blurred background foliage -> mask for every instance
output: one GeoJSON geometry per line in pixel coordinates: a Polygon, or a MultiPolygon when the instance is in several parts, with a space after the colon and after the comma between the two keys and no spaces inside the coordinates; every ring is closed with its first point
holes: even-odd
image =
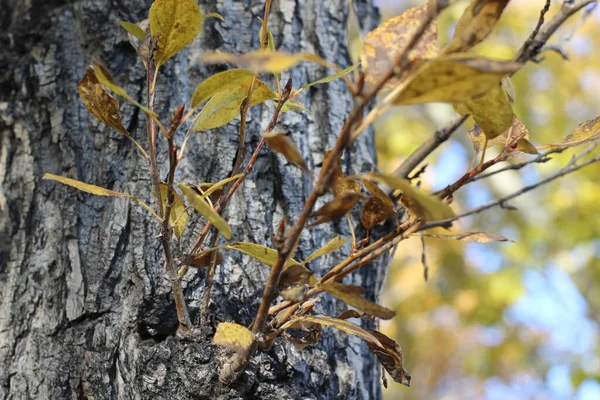
{"type": "MultiPolygon", "coordinates": [[[[384,395],[390,399],[600,399],[600,218],[598,214],[600,199],[600,165],[595,164],[576,173],[550,183],[511,202],[517,211],[496,208],[457,223],[452,232],[482,231],[506,236],[516,243],[476,244],[430,238],[425,238],[425,249],[430,278],[426,283],[423,277],[422,248],[419,237],[407,240],[397,249],[382,302],[397,310],[398,316],[382,326],[384,332],[397,339],[403,348],[406,366],[413,376],[411,389],[391,381],[384,395]]],[[[597,9],[576,14],[551,39],[549,44],[559,46],[570,59],[565,61],[557,52],[545,51],[542,63],[528,65],[513,78],[517,96],[517,114],[530,130],[530,140],[538,146],[559,141],[581,122],[600,115],[600,13],[597,9]]],[[[456,115],[449,105],[434,104],[394,109],[376,122],[377,142],[381,171],[391,172],[424,140],[456,115]]],[[[569,149],[548,162],[498,174],[490,179],[473,183],[458,192],[453,206],[457,211],[466,210],[515,191],[548,175],[565,165],[584,146],[569,149]]],[[[546,0],[512,0],[491,36],[473,50],[478,54],[505,59],[513,58],[534,27],[546,0]]],[[[475,152],[465,133],[473,124],[469,121],[427,161],[428,165],[421,178],[423,187],[432,190],[443,188],[466,172],[475,152]]],[[[440,43],[447,43],[455,23],[470,2],[462,0],[443,13],[439,22],[440,43]]],[[[424,1],[378,0],[384,21],[424,1]]],[[[563,1],[553,0],[547,20],[559,9],[563,1]]]]}

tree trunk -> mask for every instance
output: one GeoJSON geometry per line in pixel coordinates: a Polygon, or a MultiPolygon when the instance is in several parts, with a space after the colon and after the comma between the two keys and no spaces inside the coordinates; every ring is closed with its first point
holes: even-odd
{"type": "MultiPolygon", "coordinates": [[[[0,54],[0,290],[0,397],[4,399],[142,399],[233,398],[282,399],[311,398],[327,399],[380,398],[379,364],[362,341],[326,327],[319,345],[300,351],[279,338],[268,352],[257,352],[245,372],[231,388],[218,384],[219,363],[224,351],[209,343],[218,321],[234,321],[247,326],[256,314],[269,268],[236,252],[226,252],[224,264],[217,266],[206,337],[194,342],[175,337],[177,321],[156,223],[143,208],[122,199],[88,195],[40,178],[45,171],[131,194],[151,202],[148,166],[128,140],[97,121],[80,102],[75,85],[93,58],[103,61],[132,96],[142,101],[146,92],[144,71],[117,20],[139,21],[146,17],[150,1],[61,0],[0,0],[2,10],[0,54]]],[[[207,20],[202,33],[190,47],[160,69],[157,105],[164,122],[174,107],[187,102],[196,84],[224,67],[203,67],[196,61],[204,50],[217,48],[237,53],[259,48],[258,32],[264,1],[203,0],[202,12],[220,12],[226,21],[207,20]]],[[[305,175],[267,148],[262,149],[254,169],[224,213],[236,241],[249,241],[272,247],[271,236],[282,218],[294,223],[313,184],[305,175]]],[[[349,64],[345,36],[347,0],[274,0],[269,23],[279,49],[289,52],[313,52],[343,67],[349,64]]],[[[292,112],[283,114],[277,129],[292,133],[310,168],[317,172],[326,150],[330,148],[354,103],[341,81],[310,88],[301,100],[311,113],[292,112]]],[[[224,127],[195,135],[176,179],[195,183],[221,181],[230,171],[237,151],[239,120],[224,127]]],[[[338,234],[349,236],[346,220],[309,229],[302,236],[296,259],[303,258],[338,234]]],[[[375,169],[373,136],[364,135],[344,155],[346,174],[375,169]]],[[[251,109],[246,144],[249,156],[274,111],[271,104],[251,109]]],[[[386,259],[375,266],[365,267],[347,281],[365,287],[371,299],[379,294],[386,259]]],[[[195,321],[204,287],[205,270],[193,270],[184,277],[185,297],[195,321]]],[[[145,116],[131,105],[121,106],[124,124],[145,147],[145,116]]],[[[332,73],[312,64],[302,63],[292,71],[295,87],[332,73]]],[[[372,27],[378,16],[369,2],[360,1],[357,9],[364,27],[372,27]]],[[[324,295],[317,310],[333,316],[346,308],[324,295]]],[[[175,255],[181,256],[203,223],[196,217],[175,255]]],[[[342,256],[328,256],[310,266],[319,276],[342,256]]],[[[164,142],[159,160],[162,180],[166,178],[164,142]]]]}

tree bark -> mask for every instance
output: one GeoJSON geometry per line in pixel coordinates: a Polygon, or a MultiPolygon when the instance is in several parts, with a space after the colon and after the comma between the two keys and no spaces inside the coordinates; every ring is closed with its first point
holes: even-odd
{"type": "MultiPolygon", "coordinates": [[[[105,63],[118,81],[134,98],[145,99],[145,73],[117,20],[137,22],[145,18],[151,1],[62,0],[0,0],[2,10],[0,56],[0,397],[6,399],[34,398],[39,399],[207,399],[222,398],[291,399],[347,399],[380,397],[379,364],[362,341],[326,327],[319,345],[299,351],[279,338],[268,352],[257,352],[246,371],[231,388],[218,384],[219,363],[225,352],[209,343],[219,321],[234,321],[248,326],[257,311],[269,268],[235,252],[224,253],[225,262],[216,269],[208,328],[196,342],[176,337],[177,320],[156,223],[145,210],[123,199],[88,195],[40,178],[47,171],[111,189],[131,193],[151,203],[149,168],[127,139],[95,120],[80,101],[75,86],[94,57],[105,63]]],[[[236,241],[249,241],[272,247],[271,237],[282,218],[293,224],[313,184],[302,172],[265,147],[261,151],[254,169],[224,212],[236,241]]],[[[197,83],[225,67],[202,67],[197,60],[202,51],[217,48],[237,53],[259,48],[258,34],[264,1],[202,0],[202,12],[220,12],[226,21],[207,20],[199,39],[160,70],[157,105],[164,122],[173,108],[186,103],[197,83]]],[[[313,52],[341,66],[349,65],[345,36],[346,0],[274,0],[269,23],[278,48],[288,52],[313,52]]],[[[310,88],[302,99],[310,113],[285,112],[276,129],[291,134],[312,170],[317,171],[326,150],[330,148],[354,103],[341,81],[310,88]]],[[[176,179],[195,183],[220,181],[231,171],[237,148],[239,120],[224,127],[196,134],[190,142],[176,179]]],[[[346,173],[370,171],[376,167],[373,140],[369,133],[352,145],[343,157],[346,173]]],[[[337,234],[350,235],[345,220],[308,229],[302,236],[296,259],[305,257],[337,234]]],[[[372,299],[378,295],[387,261],[384,257],[378,264],[360,269],[346,282],[364,286],[372,299]]],[[[251,108],[246,141],[249,156],[273,113],[271,104],[251,108]]],[[[190,270],[184,279],[185,297],[195,321],[204,288],[205,270],[190,270]]],[[[134,106],[121,105],[123,123],[145,147],[145,116],[134,106]]],[[[312,64],[304,62],[292,70],[295,87],[332,73],[312,64]]],[[[369,1],[359,1],[358,12],[364,27],[373,27],[378,16],[369,1]]],[[[176,256],[182,256],[194,234],[201,230],[201,220],[194,217],[181,245],[175,244],[176,256]]],[[[332,316],[344,310],[345,306],[324,295],[317,310],[332,316]]],[[[309,265],[320,276],[343,255],[332,255],[309,265]]],[[[167,162],[163,146],[159,151],[160,177],[165,180],[167,162]]]]}

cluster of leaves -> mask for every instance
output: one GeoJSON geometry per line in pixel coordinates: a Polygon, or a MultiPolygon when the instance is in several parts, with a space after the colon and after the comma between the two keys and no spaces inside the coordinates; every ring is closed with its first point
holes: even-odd
{"type": "MultiPolygon", "coordinates": [[[[192,328],[180,283],[188,267],[213,269],[224,260],[223,251],[242,252],[270,267],[270,274],[255,322],[248,328],[230,321],[218,324],[214,342],[231,350],[241,360],[233,372],[222,373],[221,380],[228,384],[244,366],[257,348],[266,349],[278,335],[302,348],[318,342],[322,326],[334,327],[365,340],[394,380],[408,385],[411,378],[402,365],[402,353],[397,343],[381,333],[347,322],[348,318],[393,318],[394,311],[362,298],[363,288],[339,283],[345,276],[373,260],[428,224],[448,227],[457,217],[449,205],[453,193],[484,169],[506,159],[506,155],[516,152],[538,153],[528,139],[528,133],[513,111],[514,93],[509,76],[521,68],[522,62],[481,57],[467,52],[487,37],[508,1],[473,1],[459,22],[453,40],[441,51],[438,44],[435,19],[446,5],[433,1],[411,9],[369,33],[363,45],[355,14],[350,12],[349,37],[353,42],[353,58],[362,63],[342,69],[313,54],[287,54],[276,50],[273,36],[268,28],[268,1],[260,33],[261,49],[239,55],[222,52],[205,53],[200,60],[204,63],[234,64],[238,67],[218,73],[201,82],[194,91],[187,114],[183,105],[173,111],[173,116],[165,127],[155,112],[154,95],[159,68],[191,42],[201,31],[203,20],[208,17],[222,18],[218,14],[203,15],[194,0],[156,0],[150,9],[148,21],[137,24],[121,22],[146,69],[149,83],[147,105],[140,104],[125,92],[101,63],[94,61],[78,85],[83,103],[96,118],[126,136],[149,162],[155,209],[135,197],[51,174],[46,177],[95,195],[128,197],[148,209],[161,225],[161,238],[178,314],[180,334],[191,334],[192,328]],[[470,136],[479,150],[500,142],[505,146],[502,155],[470,172],[440,195],[426,193],[402,177],[372,173],[345,177],[340,162],[344,148],[375,118],[390,107],[427,102],[449,102],[461,114],[471,114],[477,124],[470,136]],[[249,242],[231,242],[217,247],[218,233],[230,242],[233,233],[222,213],[230,197],[248,175],[263,143],[305,172],[314,182],[314,188],[294,226],[286,232],[284,221],[272,248],[249,242]],[[175,183],[174,175],[190,135],[222,126],[241,116],[240,139],[245,133],[245,115],[249,108],[273,100],[276,106],[272,119],[244,170],[238,162],[227,179],[214,183],[175,183]],[[328,153],[320,173],[314,177],[297,146],[288,135],[274,131],[280,112],[306,112],[297,99],[310,86],[329,82],[343,77],[349,90],[359,101],[357,108],[348,118],[335,146],[328,153]],[[362,207],[360,221],[367,232],[394,217],[396,226],[382,238],[372,241],[369,235],[358,242],[353,234],[349,255],[320,278],[309,269],[310,261],[339,250],[350,240],[336,237],[301,262],[293,258],[300,233],[307,228],[347,217],[352,228],[349,212],[360,203],[362,207]],[[118,102],[108,91],[138,106],[148,117],[148,149],[139,144],[121,122],[118,102]],[[170,245],[173,235],[180,241],[188,223],[191,208],[204,218],[204,229],[181,262],[186,264],[177,272],[170,245]],[[282,86],[281,74],[304,60],[333,69],[335,74],[297,88],[293,87],[291,80],[282,86]],[[324,291],[355,309],[336,317],[315,314],[312,307],[324,291]],[[159,182],[156,161],[157,127],[168,143],[169,173],[167,182],[159,182]],[[179,128],[191,118],[180,149],[173,143],[179,128]],[[329,187],[334,197],[313,213],[315,201],[326,193],[329,187]],[[386,95],[364,119],[362,112],[378,93],[386,95]],[[216,230],[212,246],[204,249],[203,242],[213,225],[216,230]],[[274,75],[276,89],[259,78],[263,73],[274,75]],[[285,301],[271,306],[278,293],[285,301]],[[347,77],[354,70],[354,80],[347,77]]],[[[597,124],[589,123],[557,146],[569,146],[593,139],[598,133],[597,124]]],[[[493,241],[505,238],[481,233],[465,233],[446,237],[458,240],[493,241]]],[[[204,297],[210,296],[210,287],[207,282],[204,297]]]]}

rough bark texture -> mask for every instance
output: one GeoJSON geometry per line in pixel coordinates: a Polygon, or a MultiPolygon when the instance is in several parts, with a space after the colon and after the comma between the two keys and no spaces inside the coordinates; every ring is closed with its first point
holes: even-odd
{"type": "MultiPolygon", "coordinates": [[[[231,388],[219,387],[217,376],[222,351],[209,343],[215,326],[220,320],[249,324],[256,312],[268,272],[266,266],[234,252],[226,253],[225,263],[216,270],[210,325],[197,343],[174,337],[177,322],[170,287],[164,271],[162,249],[156,237],[159,228],[146,211],[126,200],[91,196],[40,178],[46,171],[132,194],[151,202],[148,166],[127,139],[96,121],[79,100],[75,85],[94,56],[104,62],[128,92],[142,101],[146,89],[144,71],[117,20],[138,21],[146,17],[150,0],[81,0],[74,2],[55,0],[1,0],[0,79],[0,397],[4,399],[116,399],[254,398],[259,399],[347,399],[380,397],[379,367],[364,342],[327,328],[319,345],[301,352],[279,339],[268,353],[258,352],[239,381],[231,388]]],[[[165,65],[159,78],[158,106],[164,120],[172,108],[187,101],[195,85],[221,67],[201,67],[196,60],[204,50],[218,48],[240,53],[259,47],[258,32],[264,1],[203,0],[203,12],[220,12],[226,21],[209,20],[192,46],[165,65]]],[[[312,185],[305,175],[266,148],[262,150],[254,171],[234,197],[225,214],[235,239],[271,245],[271,235],[282,218],[294,222],[312,185]]],[[[278,46],[288,52],[312,51],[339,65],[349,65],[345,41],[346,0],[274,0],[270,22],[278,46]]],[[[302,99],[312,112],[284,114],[277,129],[291,133],[311,168],[317,170],[325,152],[332,144],[353,104],[341,81],[311,88],[302,99]]],[[[195,182],[217,182],[231,171],[238,143],[238,122],[194,136],[177,179],[195,182]]],[[[373,139],[366,134],[343,157],[348,174],[375,169],[373,139]]],[[[298,258],[304,257],[337,234],[348,234],[345,220],[311,229],[302,235],[298,258]]],[[[250,155],[272,114],[271,104],[252,108],[246,144],[250,155]]],[[[184,279],[186,298],[195,321],[203,289],[205,271],[192,269],[184,279]]],[[[366,267],[347,282],[365,286],[372,298],[379,292],[384,259],[380,266],[366,267]]],[[[122,106],[124,125],[145,145],[145,116],[131,105],[122,106]]],[[[305,62],[293,70],[295,87],[323,76],[327,70],[305,62]]],[[[369,3],[357,3],[363,26],[372,27],[378,17],[369,3]]],[[[332,316],[346,308],[326,295],[318,309],[332,316]]],[[[341,257],[328,256],[310,266],[319,274],[341,257]]],[[[176,254],[187,248],[193,232],[189,232],[176,254]]],[[[161,178],[166,178],[165,158],[161,152],[161,178]]]]}

